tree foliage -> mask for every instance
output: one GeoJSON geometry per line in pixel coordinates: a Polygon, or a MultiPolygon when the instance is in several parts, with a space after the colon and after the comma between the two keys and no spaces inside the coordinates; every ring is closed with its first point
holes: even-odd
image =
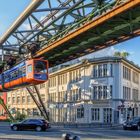
{"type": "Polygon", "coordinates": [[[114,56],[126,58],[130,55],[128,52],[120,52],[118,51],[114,53],[114,56]]]}
{"type": "Polygon", "coordinates": [[[15,116],[15,120],[21,121],[25,119],[26,117],[26,115],[24,114],[22,114],[18,111],[15,116]]]}

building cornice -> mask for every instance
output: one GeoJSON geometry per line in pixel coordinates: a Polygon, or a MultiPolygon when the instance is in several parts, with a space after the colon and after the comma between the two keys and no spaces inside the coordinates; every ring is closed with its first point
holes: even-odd
{"type": "Polygon", "coordinates": [[[64,73],[68,71],[71,71],[79,68],[82,67],[88,66],[92,64],[108,63],[112,62],[113,63],[118,63],[120,62],[125,64],[139,72],[140,72],[140,67],[137,65],[136,65],[132,62],[124,58],[120,57],[101,57],[99,58],[87,59],[81,60],[82,61],[77,63],[77,64],[70,65],[64,68],[61,68],[55,71],[50,73],[50,77],[52,77],[56,75],[58,75],[64,73]]]}

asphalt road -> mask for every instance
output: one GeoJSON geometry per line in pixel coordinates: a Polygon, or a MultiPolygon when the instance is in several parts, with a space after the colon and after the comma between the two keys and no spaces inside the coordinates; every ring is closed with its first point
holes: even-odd
{"type": "Polygon", "coordinates": [[[61,137],[63,133],[69,133],[73,135],[77,135],[81,137],[81,140],[140,140],[140,131],[125,131],[119,128],[118,129],[106,128],[85,128],[81,129],[75,128],[64,129],[52,128],[45,132],[27,131],[13,131],[7,126],[2,126],[0,123],[0,140],[62,140],[62,138],[61,137]]]}

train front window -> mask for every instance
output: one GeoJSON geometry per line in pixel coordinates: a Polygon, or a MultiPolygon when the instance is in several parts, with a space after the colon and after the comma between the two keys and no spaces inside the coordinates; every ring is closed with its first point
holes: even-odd
{"type": "Polygon", "coordinates": [[[47,72],[46,67],[46,62],[42,61],[35,61],[35,73],[46,73],[47,72]]]}

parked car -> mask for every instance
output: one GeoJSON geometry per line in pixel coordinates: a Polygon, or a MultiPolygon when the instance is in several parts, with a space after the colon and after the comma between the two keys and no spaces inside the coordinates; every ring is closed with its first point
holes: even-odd
{"type": "Polygon", "coordinates": [[[124,130],[140,130],[140,117],[135,117],[135,118],[129,121],[124,122],[123,127],[124,130]]]}
{"type": "Polygon", "coordinates": [[[23,122],[15,123],[11,124],[11,129],[15,131],[20,130],[33,130],[40,131],[44,131],[49,128],[51,127],[49,122],[43,119],[27,119],[25,120],[21,121],[23,122]]]}

